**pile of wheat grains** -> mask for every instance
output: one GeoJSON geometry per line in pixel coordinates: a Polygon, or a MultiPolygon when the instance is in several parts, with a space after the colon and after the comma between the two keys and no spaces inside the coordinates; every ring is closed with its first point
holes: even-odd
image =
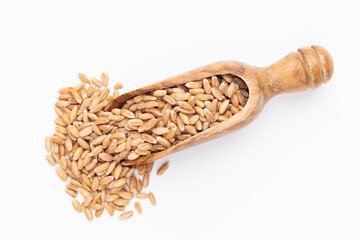
{"type": "MultiPolygon", "coordinates": [[[[72,202],[73,208],[79,212],[84,212],[87,219],[92,220],[94,210],[96,218],[100,216],[105,208],[111,216],[117,210],[123,212],[118,218],[123,219],[130,218],[135,212],[125,210],[133,198],[142,199],[148,199],[152,205],[156,205],[155,196],[150,192],[144,194],[143,189],[148,187],[150,174],[154,163],[128,166],[122,164],[123,160],[131,161],[143,156],[166,149],[194,135],[226,120],[243,109],[248,99],[248,90],[246,84],[238,77],[231,75],[212,76],[208,79],[204,79],[169,88],[156,90],[130,99],[121,108],[115,108],[110,111],[106,111],[106,107],[119,95],[118,89],[123,87],[121,83],[116,83],[112,96],[108,87],[109,79],[107,73],[102,73],[101,80],[94,78],[90,79],[82,74],[78,74],[82,83],[74,87],[63,88],[59,90],[60,95],[55,105],[55,111],[58,116],[54,121],[56,125],[54,134],[45,140],[46,150],[51,153],[45,157],[52,166],[56,166],[56,172],[61,180],[68,181],[65,192],[74,198],[72,202]],[[81,204],[77,199],[79,193],[83,196],[81,204]]],[[[156,171],[158,175],[163,174],[169,166],[167,162],[156,171]]],[[[142,211],[140,203],[135,201],[134,208],[140,215],[142,211]]]]}

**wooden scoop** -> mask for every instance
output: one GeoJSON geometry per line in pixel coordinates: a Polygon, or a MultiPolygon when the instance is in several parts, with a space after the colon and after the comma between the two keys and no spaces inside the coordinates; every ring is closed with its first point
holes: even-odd
{"type": "Polygon", "coordinates": [[[210,77],[216,75],[232,74],[237,76],[244,80],[248,87],[249,93],[249,97],[245,106],[241,111],[230,118],[177,144],[170,147],[165,150],[151,154],[152,155],[142,156],[132,161],[124,161],[123,164],[128,165],[151,162],[175,152],[226,134],[239,129],[245,126],[255,119],[260,112],[267,101],[273,97],[281,93],[303,91],[309,88],[316,88],[329,81],[333,73],[333,61],[328,51],[322,47],[318,46],[311,46],[298,49],[297,53],[293,52],[277,62],[267,67],[256,67],[235,61],[223,61],[212,64],[190,71],[133,91],[124,94],[115,99],[107,110],[110,110],[116,107],[120,108],[129,99],[141,94],[147,93],[154,90],[170,87],[210,77]]]}

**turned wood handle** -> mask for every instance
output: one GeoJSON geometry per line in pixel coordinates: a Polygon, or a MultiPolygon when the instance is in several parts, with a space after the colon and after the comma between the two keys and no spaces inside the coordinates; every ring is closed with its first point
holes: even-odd
{"type": "Polygon", "coordinates": [[[263,68],[263,74],[260,81],[264,89],[264,93],[268,95],[269,98],[281,93],[302,91],[311,88],[313,89],[318,87],[323,83],[328,82],[332,76],[333,72],[333,61],[328,51],[322,47],[318,46],[299,48],[296,53],[294,52],[270,66],[263,68]]]}

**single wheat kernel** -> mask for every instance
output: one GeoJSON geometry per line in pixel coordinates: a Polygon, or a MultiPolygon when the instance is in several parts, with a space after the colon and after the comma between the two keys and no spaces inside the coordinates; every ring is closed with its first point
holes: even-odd
{"type": "Polygon", "coordinates": [[[119,82],[118,82],[114,85],[114,89],[118,90],[116,89],[122,89],[123,87],[123,85],[119,82]]]}
{"type": "Polygon", "coordinates": [[[95,215],[96,217],[100,217],[102,214],[104,210],[104,207],[101,208],[95,211],[95,215]]]}
{"type": "Polygon", "coordinates": [[[67,181],[68,177],[68,176],[64,170],[60,168],[56,168],[56,172],[60,179],[64,181],[67,181]]]}
{"type": "Polygon", "coordinates": [[[114,201],[114,205],[115,204],[119,206],[123,206],[128,205],[130,201],[127,199],[118,199],[114,201]]]}
{"type": "Polygon", "coordinates": [[[133,193],[129,192],[119,192],[118,195],[123,198],[125,199],[129,199],[129,200],[133,198],[134,197],[133,193]]]}
{"type": "Polygon", "coordinates": [[[123,219],[128,219],[133,216],[133,211],[129,211],[122,213],[119,217],[119,219],[125,220],[123,219]]]}
{"type": "Polygon", "coordinates": [[[135,202],[134,205],[135,208],[138,213],[138,214],[142,214],[142,208],[139,202],[135,202]]]}
{"type": "Polygon", "coordinates": [[[48,162],[51,166],[55,166],[56,165],[56,161],[54,159],[51,155],[46,155],[46,158],[48,162]]]}
{"type": "Polygon", "coordinates": [[[45,148],[47,152],[50,152],[51,148],[51,139],[48,135],[45,139],[45,148]]]}
{"type": "Polygon", "coordinates": [[[143,187],[143,188],[147,188],[149,183],[149,179],[150,175],[149,172],[145,172],[142,183],[143,187]]]}
{"type": "Polygon", "coordinates": [[[92,220],[93,219],[93,215],[91,209],[89,207],[85,207],[84,210],[85,215],[88,220],[92,220]]]}
{"type": "Polygon", "coordinates": [[[101,81],[103,86],[107,87],[108,86],[109,80],[108,74],[103,72],[101,75],[101,81]]]}
{"type": "Polygon", "coordinates": [[[97,79],[96,79],[94,76],[91,80],[92,83],[97,87],[101,88],[102,87],[102,83],[97,79]]]}
{"type": "Polygon", "coordinates": [[[70,189],[65,189],[65,192],[71,196],[72,197],[76,198],[77,196],[77,192],[74,191],[70,189]]]}
{"type": "Polygon", "coordinates": [[[135,196],[137,197],[135,198],[144,199],[148,197],[148,194],[144,193],[137,193],[135,196]]]}
{"type": "Polygon", "coordinates": [[[148,197],[152,205],[156,205],[156,200],[153,193],[151,191],[148,195],[148,197]]]}
{"type": "Polygon", "coordinates": [[[89,80],[84,74],[80,73],[78,75],[80,80],[84,83],[91,84],[90,78],[89,80]]]}
{"type": "Polygon", "coordinates": [[[109,214],[109,215],[113,216],[114,212],[114,209],[110,203],[105,202],[104,206],[108,212],[109,214]]]}
{"type": "Polygon", "coordinates": [[[93,198],[90,196],[88,197],[87,197],[83,200],[82,205],[84,207],[89,206],[89,205],[91,202],[93,198]]]}
{"type": "Polygon", "coordinates": [[[157,171],[157,175],[161,175],[167,170],[169,166],[169,162],[165,162],[164,164],[160,166],[160,167],[157,171]]]}
{"type": "Polygon", "coordinates": [[[72,201],[72,205],[76,211],[81,212],[82,212],[83,207],[82,206],[78,200],[74,199],[72,201]]]}

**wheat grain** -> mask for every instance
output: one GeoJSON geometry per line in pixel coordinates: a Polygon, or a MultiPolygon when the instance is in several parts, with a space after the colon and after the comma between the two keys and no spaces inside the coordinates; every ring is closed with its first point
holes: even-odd
{"type": "Polygon", "coordinates": [[[169,162],[166,162],[162,165],[161,165],[157,171],[157,175],[161,175],[165,173],[164,172],[168,169],[169,165],[169,162]]]}
{"type": "Polygon", "coordinates": [[[118,199],[114,201],[114,205],[115,204],[119,206],[123,206],[128,205],[130,201],[127,199],[118,199]]]}
{"type": "Polygon", "coordinates": [[[138,213],[138,214],[142,214],[142,208],[139,202],[135,202],[134,205],[135,208],[138,213]]]}
{"type": "Polygon", "coordinates": [[[51,139],[48,135],[45,139],[45,148],[48,153],[51,149],[51,139]]]}
{"type": "Polygon", "coordinates": [[[101,88],[102,87],[102,83],[97,79],[96,79],[94,76],[91,80],[92,83],[97,87],[101,88]]]}
{"type": "Polygon", "coordinates": [[[48,162],[51,166],[55,166],[56,164],[55,160],[54,159],[51,155],[46,155],[46,158],[48,162]]]}
{"type": "Polygon", "coordinates": [[[56,107],[60,108],[64,108],[70,105],[70,103],[68,101],[60,100],[59,101],[55,103],[56,107]]]}
{"type": "Polygon", "coordinates": [[[90,196],[88,197],[87,197],[83,200],[82,205],[84,207],[88,206],[91,202],[93,198],[90,196]]]}
{"type": "Polygon", "coordinates": [[[84,74],[80,73],[78,75],[80,80],[85,83],[90,84],[91,83],[90,79],[87,78],[84,74]]]}
{"type": "Polygon", "coordinates": [[[125,206],[118,206],[114,204],[111,206],[116,210],[120,211],[124,211],[125,210],[125,206]]]}
{"type": "Polygon", "coordinates": [[[103,86],[107,87],[108,86],[109,80],[108,74],[103,72],[101,75],[101,81],[103,86]]]}
{"type": "Polygon", "coordinates": [[[108,196],[106,199],[107,202],[112,202],[120,198],[120,196],[116,194],[115,194],[108,196]]]}
{"type": "Polygon", "coordinates": [[[136,182],[136,190],[139,194],[141,192],[142,188],[142,181],[139,179],[137,179],[136,182]]]}
{"type": "Polygon", "coordinates": [[[91,208],[94,210],[99,210],[103,208],[104,207],[100,204],[98,204],[90,203],[89,206],[91,208]]]}
{"type": "Polygon", "coordinates": [[[71,178],[69,181],[70,183],[71,184],[79,188],[83,187],[82,186],[80,182],[76,180],[71,178]]]}
{"type": "Polygon", "coordinates": [[[130,200],[131,199],[135,196],[130,192],[119,192],[118,195],[123,198],[126,199],[130,200]]]}
{"type": "Polygon", "coordinates": [[[135,198],[144,199],[148,197],[148,194],[144,193],[137,193],[135,196],[137,197],[135,198]]]}
{"type": "Polygon", "coordinates": [[[127,219],[133,216],[133,211],[129,211],[122,213],[119,217],[119,219],[123,219],[121,220],[127,219]]]}
{"type": "Polygon", "coordinates": [[[107,202],[105,202],[104,206],[107,211],[108,211],[109,215],[113,216],[114,212],[114,207],[113,209],[112,205],[107,202]]]}
{"type": "Polygon", "coordinates": [[[64,181],[67,181],[68,177],[66,173],[63,169],[59,168],[56,168],[56,172],[60,179],[64,181]]]}
{"type": "Polygon", "coordinates": [[[85,207],[84,210],[85,215],[88,220],[92,220],[93,219],[93,215],[91,209],[89,207],[85,207]]]}
{"type": "Polygon", "coordinates": [[[104,207],[101,208],[95,211],[95,217],[100,217],[102,214],[104,210],[104,207]]]}
{"type": "Polygon", "coordinates": [[[116,181],[115,182],[114,187],[118,187],[122,186],[126,183],[127,179],[125,178],[121,178],[116,181]]]}
{"type": "Polygon", "coordinates": [[[82,206],[78,200],[74,199],[72,201],[72,205],[75,210],[79,212],[82,212],[83,207],[82,206]]]}
{"type": "MultiPolygon", "coordinates": [[[[83,74],[79,74],[79,79],[83,82],[74,87],[63,88],[59,90],[60,95],[54,109],[58,117],[54,121],[56,125],[54,135],[45,138],[45,150],[52,153],[45,157],[52,166],[59,164],[56,172],[61,180],[65,181],[70,177],[70,184],[66,184],[66,192],[74,198],[79,191],[85,198],[82,204],[73,201],[74,208],[83,209],[88,219],[93,219],[91,208],[95,210],[95,216],[100,217],[105,207],[111,216],[115,210],[124,211],[125,207],[134,196],[138,198],[149,198],[152,205],[156,204],[153,193],[141,193],[142,189],[148,187],[153,163],[136,165],[127,168],[122,160],[134,160],[171,147],[178,143],[227,120],[244,108],[249,97],[249,92],[243,80],[231,74],[214,76],[172,87],[163,88],[139,95],[127,100],[125,104],[119,108],[114,108],[110,111],[106,110],[111,101],[120,95],[117,89],[122,88],[121,82],[116,84],[112,96],[108,87],[108,75],[102,72],[101,81],[95,78],[90,79],[83,74]]],[[[157,174],[161,175],[168,169],[168,161],[158,169],[157,174]]],[[[140,204],[135,203],[135,208],[138,213],[142,212],[140,204]]]]}
{"type": "Polygon", "coordinates": [[[73,88],[71,87],[67,87],[59,89],[58,93],[59,92],[61,94],[67,94],[71,92],[69,91],[73,88]]]}
{"type": "Polygon", "coordinates": [[[118,90],[116,89],[122,89],[123,87],[123,85],[119,82],[118,82],[114,85],[114,89],[118,90]]]}
{"type": "Polygon", "coordinates": [[[72,95],[76,101],[77,103],[81,104],[82,102],[82,98],[78,92],[74,89],[70,89],[72,90],[70,91],[72,95]]]}
{"type": "Polygon", "coordinates": [[[162,97],[166,95],[167,92],[164,88],[163,90],[156,90],[153,92],[153,96],[158,97],[162,97]]]}
{"type": "Polygon", "coordinates": [[[113,181],[114,179],[114,177],[112,176],[106,176],[108,177],[104,177],[102,180],[101,178],[100,185],[106,185],[113,181]]]}
{"type": "Polygon", "coordinates": [[[65,189],[65,192],[71,196],[75,198],[77,197],[77,192],[74,191],[70,189],[65,189]]]}
{"type": "Polygon", "coordinates": [[[148,195],[148,197],[152,205],[156,205],[156,200],[153,193],[151,191],[148,195]]]}

